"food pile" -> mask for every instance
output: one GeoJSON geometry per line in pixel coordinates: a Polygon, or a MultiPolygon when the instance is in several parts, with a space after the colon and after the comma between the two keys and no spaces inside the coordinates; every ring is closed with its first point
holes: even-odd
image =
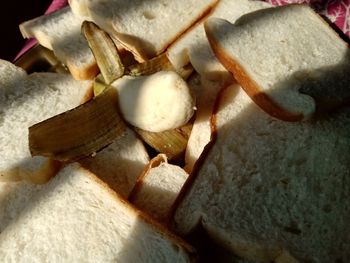
{"type": "Polygon", "coordinates": [[[32,72],[6,61],[0,61],[0,125],[2,158],[0,162],[0,256],[3,262],[213,262],[348,262],[350,258],[350,135],[350,60],[349,45],[309,6],[296,4],[274,7],[269,3],[251,0],[187,0],[169,1],[69,0],[69,6],[19,25],[23,36],[37,39],[41,48],[52,50],[57,64],[48,72],[32,72]]]}

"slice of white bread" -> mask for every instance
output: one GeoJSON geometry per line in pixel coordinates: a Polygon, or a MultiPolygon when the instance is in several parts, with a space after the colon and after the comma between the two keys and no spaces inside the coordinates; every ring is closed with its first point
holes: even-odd
{"type": "Polygon", "coordinates": [[[71,9],[74,14],[75,15],[79,17],[85,17],[88,21],[89,19],[89,11],[86,4],[86,0],[68,0],[69,6],[70,4],[71,9]]]}
{"type": "Polygon", "coordinates": [[[33,196],[37,194],[41,189],[45,187],[45,184],[35,184],[21,180],[23,181],[11,182],[0,182],[0,236],[6,227],[15,221],[29,203],[30,203],[33,196]]]}
{"type": "Polygon", "coordinates": [[[174,202],[188,177],[188,174],[181,168],[179,166],[168,163],[167,158],[164,154],[160,154],[151,160],[149,164],[145,169],[143,173],[139,178],[128,200],[137,207],[157,220],[166,223],[170,218],[170,216],[174,202]]]}
{"type": "MultiPolygon", "coordinates": [[[[128,129],[125,135],[98,153],[93,157],[79,161],[91,171],[96,171],[96,175],[110,187],[123,197],[127,198],[134,185],[137,178],[148,163],[148,155],[144,148],[143,144],[136,137],[132,131],[128,129]]],[[[18,182],[0,182],[0,234],[10,222],[16,218],[31,200],[31,198],[42,188],[46,185],[37,185],[24,181],[18,182]]]]}
{"type": "Polygon", "coordinates": [[[0,108],[0,112],[1,114],[4,110],[5,106],[3,105],[6,100],[10,99],[11,96],[13,96],[18,93],[21,93],[24,87],[20,84],[27,76],[26,72],[21,68],[14,65],[13,63],[0,59],[0,72],[1,76],[0,81],[0,101],[1,99],[0,108]]]}
{"type": "Polygon", "coordinates": [[[15,220],[10,223],[0,235],[0,254],[3,262],[138,262],[190,262],[194,255],[194,250],[190,246],[138,211],[105,185],[96,177],[76,164],[72,164],[65,168],[33,197],[31,201],[15,220]]]}
{"type": "MultiPolygon", "coordinates": [[[[68,2],[70,6],[71,10],[76,17],[80,17],[81,20],[93,21],[93,19],[91,16],[87,7],[87,1],[85,0],[69,0],[68,2]]],[[[104,23],[105,19],[101,19],[100,27],[101,26],[105,27],[103,29],[107,32],[113,41],[118,50],[119,54],[123,57],[127,53],[124,47],[120,43],[113,35],[112,32],[113,32],[110,28],[106,27],[106,24],[104,23]]]]}
{"type": "Polygon", "coordinates": [[[18,182],[0,182],[0,234],[21,212],[30,201],[33,195],[41,189],[44,185],[35,185],[31,183],[24,181],[18,182]]]}
{"type": "Polygon", "coordinates": [[[73,4],[71,0],[71,7],[76,9],[75,13],[79,13],[87,8],[87,12],[83,11],[83,15],[87,13],[94,22],[117,39],[128,50],[132,52],[139,61],[142,61],[153,57],[161,53],[187,29],[216,4],[217,0],[180,0],[176,1],[158,0],[147,1],[139,0],[121,1],[101,0],[90,1],[86,0],[73,4]]]}
{"type": "Polygon", "coordinates": [[[86,79],[92,79],[98,72],[98,68],[94,57],[85,38],[81,33],[81,26],[83,19],[74,15],[69,6],[67,6],[53,13],[52,13],[38,17],[20,24],[20,30],[23,36],[27,38],[31,37],[36,38],[41,45],[51,50],[53,50],[58,59],[66,65],[75,79],[83,80],[86,79]]]}
{"type": "MultiPolygon", "coordinates": [[[[25,179],[37,182],[44,182],[56,173],[59,167],[59,163],[40,156],[32,157],[29,151],[28,142],[28,129],[31,125],[73,108],[86,101],[91,96],[91,82],[74,80],[69,74],[46,73],[35,73],[19,82],[15,82],[15,86],[10,87],[18,92],[9,94],[7,91],[9,86],[0,86],[0,105],[1,109],[0,128],[0,153],[2,157],[0,160],[0,181],[25,179]]],[[[9,62],[0,61],[1,64],[9,62]]]]}
{"type": "Polygon", "coordinates": [[[240,87],[232,86],[221,95],[220,107],[216,117],[217,134],[216,140],[205,159],[196,176],[193,184],[184,186],[188,191],[176,210],[174,227],[178,233],[187,234],[194,230],[196,225],[201,224],[211,238],[240,256],[263,261],[287,262],[285,258],[295,258],[302,262],[315,262],[322,263],[350,261],[350,205],[348,201],[350,197],[350,107],[346,108],[315,120],[302,122],[286,122],[273,118],[260,109],[240,87]]]}
{"type": "Polygon", "coordinates": [[[226,78],[229,73],[227,71],[217,59],[212,51],[207,39],[203,25],[205,20],[211,17],[217,17],[225,19],[233,23],[240,17],[245,14],[264,8],[271,7],[268,3],[260,1],[240,0],[220,0],[218,3],[209,14],[187,32],[181,36],[178,40],[169,47],[167,51],[167,56],[176,69],[181,68],[190,62],[199,74],[211,80],[226,78]]]}
{"type": "Polygon", "coordinates": [[[185,156],[185,165],[184,169],[189,173],[191,173],[193,169],[195,164],[203,152],[205,147],[210,141],[212,137],[212,131],[211,120],[214,108],[215,101],[218,93],[223,87],[228,85],[233,82],[232,78],[221,79],[220,81],[212,81],[208,80],[205,76],[196,74],[197,75],[192,76],[188,83],[189,87],[196,98],[196,115],[186,149],[185,156]]]}
{"type": "Polygon", "coordinates": [[[326,22],[309,7],[304,5],[289,5],[280,7],[264,9],[246,15],[232,24],[225,20],[216,18],[209,18],[205,24],[205,29],[213,51],[223,65],[231,72],[247,93],[260,107],[271,115],[287,121],[296,121],[308,118],[314,114],[316,110],[324,111],[350,100],[350,51],[348,46],[326,22]]]}
{"type": "Polygon", "coordinates": [[[143,170],[149,162],[149,156],[142,142],[131,129],[127,128],[125,134],[116,140],[111,144],[102,150],[96,153],[96,155],[80,161],[83,166],[95,174],[112,188],[112,189],[125,198],[128,197],[136,182],[143,170]]]}

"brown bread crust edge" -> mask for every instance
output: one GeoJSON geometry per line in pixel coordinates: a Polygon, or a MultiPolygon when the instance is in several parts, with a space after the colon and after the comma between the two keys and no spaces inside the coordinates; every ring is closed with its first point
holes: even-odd
{"type": "Polygon", "coordinates": [[[266,95],[255,81],[251,78],[249,76],[243,66],[233,59],[217,41],[215,41],[213,36],[208,28],[205,23],[204,27],[207,37],[211,47],[215,55],[225,68],[232,73],[237,81],[242,87],[251,99],[268,114],[276,118],[286,121],[295,122],[303,120],[304,118],[303,114],[298,113],[298,114],[288,112],[282,108],[276,103],[270,99],[268,95],[266,95]]]}

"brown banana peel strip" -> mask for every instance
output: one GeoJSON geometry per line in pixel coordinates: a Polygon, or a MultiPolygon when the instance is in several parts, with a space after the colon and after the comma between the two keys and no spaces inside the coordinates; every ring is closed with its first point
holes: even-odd
{"type": "Polygon", "coordinates": [[[101,94],[108,86],[105,82],[105,81],[102,75],[100,74],[96,76],[93,83],[93,92],[95,97],[101,94]]]}
{"type": "Polygon", "coordinates": [[[29,146],[32,156],[39,155],[48,157],[52,159],[64,162],[71,162],[93,154],[110,144],[124,133],[126,125],[120,116],[118,108],[118,100],[116,90],[110,88],[92,100],[76,108],[56,116],[34,125],[29,128],[29,146]]]}
{"type": "Polygon", "coordinates": [[[173,66],[166,55],[163,52],[163,54],[141,63],[139,63],[129,66],[126,73],[129,75],[134,76],[146,75],[150,75],[162,70],[167,71],[174,71],[174,67],[173,66]]]}
{"type": "Polygon", "coordinates": [[[148,75],[150,75],[160,71],[175,71],[184,79],[186,79],[191,75],[193,71],[193,67],[190,65],[188,65],[178,70],[175,70],[173,66],[165,53],[163,53],[163,54],[141,63],[134,64],[128,67],[126,71],[126,74],[133,76],[148,75]]]}
{"type": "Polygon", "coordinates": [[[88,21],[84,21],[82,25],[82,32],[85,37],[96,60],[97,64],[106,83],[109,84],[124,75],[124,66],[119,55],[116,47],[114,43],[108,34],[104,31],[100,29],[97,25],[92,22],[88,21]]]}
{"type": "Polygon", "coordinates": [[[187,146],[187,143],[192,129],[193,123],[187,123],[187,124],[179,128],[162,132],[150,132],[135,128],[134,129],[145,142],[153,148],[159,152],[165,154],[169,160],[179,159],[184,153],[187,146]]]}

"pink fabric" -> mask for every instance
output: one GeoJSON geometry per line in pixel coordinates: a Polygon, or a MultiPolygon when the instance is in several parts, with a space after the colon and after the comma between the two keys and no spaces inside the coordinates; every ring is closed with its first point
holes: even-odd
{"type": "MultiPolygon", "coordinates": [[[[45,14],[48,14],[60,9],[68,4],[68,1],[66,0],[53,0],[52,2],[46,11],[45,14]]],[[[15,61],[25,53],[31,48],[37,44],[37,41],[34,39],[28,39],[25,44],[24,46],[21,50],[17,55],[14,60],[15,61]]]]}
{"type": "Polygon", "coordinates": [[[45,13],[46,14],[52,13],[53,12],[59,9],[60,9],[68,4],[68,1],[66,0],[53,0],[53,1],[48,8],[45,13]]]}
{"type": "Polygon", "coordinates": [[[274,5],[284,5],[294,3],[301,4],[307,4],[314,8],[314,10],[321,14],[325,16],[343,32],[346,36],[350,38],[350,0],[265,0],[274,5]]]}

